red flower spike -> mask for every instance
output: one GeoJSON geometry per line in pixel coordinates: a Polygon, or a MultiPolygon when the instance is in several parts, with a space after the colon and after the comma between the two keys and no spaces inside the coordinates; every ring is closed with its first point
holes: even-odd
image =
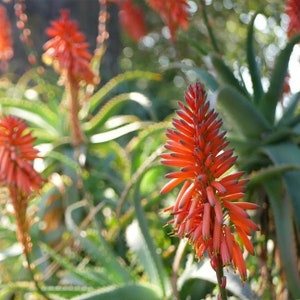
{"type": "Polygon", "coordinates": [[[2,64],[2,69],[5,69],[7,66],[7,61],[9,61],[13,56],[14,50],[13,52],[13,47],[12,30],[9,18],[8,17],[7,12],[4,6],[0,4],[0,29],[1,27],[0,34],[0,61],[2,64]]]}
{"type": "Polygon", "coordinates": [[[143,10],[141,9],[137,6],[130,0],[121,0],[120,3],[119,19],[120,19],[121,26],[124,30],[133,40],[137,41],[139,40],[147,34],[146,26],[144,16],[143,10]]]}
{"type": "Polygon", "coordinates": [[[246,267],[242,252],[245,247],[251,255],[255,252],[249,237],[253,231],[258,230],[257,226],[249,217],[245,209],[253,210],[257,208],[256,204],[240,201],[243,197],[248,180],[242,178],[243,172],[227,174],[236,161],[237,157],[233,155],[233,149],[226,149],[228,143],[225,138],[225,132],[221,131],[222,122],[215,111],[210,109],[204,88],[197,83],[190,86],[185,94],[185,103],[179,102],[180,110],[176,112],[177,116],[172,122],[174,129],[167,129],[168,140],[165,147],[169,152],[162,155],[162,163],[168,166],[181,168],[179,171],[168,173],[166,177],[171,180],[162,188],[162,193],[166,193],[180,184],[184,183],[173,205],[165,211],[172,211],[173,219],[170,223],[174,228],[174,234],[182,238],[187,238],[195,249],[196,255],[199,259],[206,253],[210,258],[213,269],[230,265],[238,269],[242,280],[246,279],[246,267]],[[237,235],[239,239],[239,244],[236,239],[237,235]]]}
{"type": "Polygon", "coordinates": [[[188,14],[187,10],[188,8],[188,4],[186,0],[147,0],[152,9],[158,13],[164,22],[168,26],[173,43],[175,40],[175,34],[179,26],[180,27],[187,30],[188,26],[188,14]]]}
{"type": "Polygon", "coordinates": [[[289,38],[292,38],[295,34],[299,34],[300,32],[300,1],[298,0],[287,0],[285,6],[285,11],[288,16],[289,16],[289,20],[287,34],[289,38]]]}
{"type": "Polygon", "coordinates": [[[33,169],[33,162],[37,155],[38,151],[33,148],[34,137],[27,131],[27,127],[24,121],[12,116],[5,116],[0,119],[0,182],[4,185],[9,187],[16,188],[26,194],[30,194],[34,190],[38,190],[40,187],[43,181],[39,174],[33,169]]]}
{"type": "Polygon", "coordinates": [[[51,39],[44,44],[45,53],[43,55],[43,59],[45,63],[53,65],[57,72],[64,76],[68,73],[70,75],[78,82],[95,83],[95,77],[89,65],[89,62],[92,57],[88,50],[88,43],[86,43],[84,34],[79,31],[77,23],[69,18],[69,11],[64,9],[60,11],[61,15],[59,19],[51,22],[51,26],[46,31],[47,34],[51,39]]]}

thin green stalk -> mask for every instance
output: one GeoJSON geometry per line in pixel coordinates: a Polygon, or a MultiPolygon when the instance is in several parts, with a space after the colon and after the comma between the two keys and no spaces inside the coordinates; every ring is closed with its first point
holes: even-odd
{"type": "Polygon", "coordinates": [[[219,265],[216,270],[217,279],[220,293],[221,297],[221,300],[227,300],[227,293],[224,282],[223,283],[224,276],[223,271],[223,267],[221,263],[221,259],[219,257],[219,265]]]}
{"type": "Polygon", "coordinates": [[[218,46],[216,38],[213,30],[210,24],[206,10],[205,0],[200,0],[200,2],[202,9],[202,13],[204,22],[207,28],[210,39],[211,39],[212,45],[214,49],[217,53],[221,54],[220,48],[218,46]]]}

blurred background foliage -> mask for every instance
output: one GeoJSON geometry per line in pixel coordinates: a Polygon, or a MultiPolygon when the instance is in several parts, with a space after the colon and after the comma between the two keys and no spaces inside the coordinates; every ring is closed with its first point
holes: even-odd
{"type": "MultiPolygon", "coordinates": [[[[217,99],[213,86],[223,87],[208,56],[213,53],[221,55],[238,79],[242,77],[249,87],[250,78],[245,47],[249,25],[254,14],[260,10],[254,24],[256,58],[261,66],[263,88],[267,89],[275,58],[287,42],[286,32],[288,21],[282,1],[244,1],[218,0],[206,1],[206,12],[217,41],[217,48],[212,45],[200,6],[200,1],[190,1],[190,22],[188,31],[178,31],[176,43],[171,43],[167,29],[158,15],[142,0],[135,1],[145,12],[148,34],[138,42],[134,41],[122,31],[118,18],[118,7],[114,2],[108,6],[109,18],[107,25],[109,37],[100,70],[101,82],[89,100],[93,105],[83,105],[81,120],[89,142],[81,148],[75,150],[68,139],[67,117],[61,110],[61,101],[64,97],[64,88],[57,85],[58,75],[40,61],[42,46],[47,39],[44,32],[50,21],[58,17],[60,8],[68,8],[73,19],[77,20],[89,43],[92,53],[96,45],[99,5],[99,1],[51,1],[26,0],[26,11],[38,62],[34,67],[26,61],[28,53],[18,37],[19,31],[14,27],[15,55],[7,72],[1,74],[0,87],[0,113],[11,113],[25,118],[37,139],[36,145],[46,159],[37,161],[37,166],[47,181],[40,194],[32,199],[29,209],[38,219],[31,229],[33,244],[33,262],[36,267],[36,279],[41,281],[43,291],[52,299],[214,299],[218,292],[207,261],[195,261],[190,247],[170,234],[172,227],[166,226],[169,216],[162,211],[174,201],[175,192],[163,197],[158,193],[165,182],[164,175],[168,170],[159,164],[159,155],[163,152],[164,135],[178,100],[182,99],[188,83],[203,79],[203,69],[216,79],[206,81],[211,99],[217,99]]],[[[265,207],[253,219],[266,230],[253,238],[258,256],[248,257],[249,281],[242,285],[236,274],[228,273],[227,288],[233,299],[287,299],[291,297],[282,268],[275,232],[276,223],[261,185],[256,189],[255,181],[247,197],[265,207]]],[[[41,299],[23,259],[22,250],[16,239],[14,220],[9,213],[6,190],[1,188],[0,239],[0,299],[41,299]]],[[[299,233],[294,226],[290,238],[295,238],[296,254],[299,255],[299,233]]],[[[265,157],[261,166],[247,169],[250,174],[272,164],[265,157]]],[[[9,12],[13,24],[15,24],[12,1],[3,1],[9,12]]],[[[241,151],[240,165],[245,167],[248,156],[241,151]]],[[[271,174],[282,175],[286,170],[271,169],[271,174]]],[[[270,186],[266,185],[267,195],[273,195],[270,186]]],[[[299,162],[295,160],[295,165],[289,167],[297,169],[299,162]]],[[[224,125],[231,129],[230,122],[224,125]]],[[[220,110],[226,114],[226,107],[220,110]]]]}

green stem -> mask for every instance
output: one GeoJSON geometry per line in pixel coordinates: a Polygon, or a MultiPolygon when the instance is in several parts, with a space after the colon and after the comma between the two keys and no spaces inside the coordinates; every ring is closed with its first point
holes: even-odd
{"type": "Polygon", "coordinates": [[[219,258],[219,265],[216,270],[217,279],[220,292],[221,298],[223,300],[227,300],[227,292],[225,286],[226,285],[222,282],[223,280],[224,275],[223,272],[223,268],[222,263],[220,257],[219,258]]]}
{"type": "Polygon", "coordinates": [[[200,0],[200,2],[202,9],[202,13],[204,22],[207,28],[210,39],[211,39],[212,45],[214,49],[217,53],[221,54],[221,52],[218,46],[217,41],[215,37],[215,35],[209,21],[208,16],[206,11],[206,7],[205,2],[204,0],[200,0]]]}

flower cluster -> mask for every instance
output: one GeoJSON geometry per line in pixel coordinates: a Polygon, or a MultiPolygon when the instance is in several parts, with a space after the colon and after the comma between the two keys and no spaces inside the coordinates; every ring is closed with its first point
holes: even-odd
{"type": "Polygon", "coordinates": [[[157,0],[147,0],[152,9],[158,13],[169,29],[172,41],[175,41],[175,36],[176,30],[180,27],[187,30],[188,24],[188,11],[187,13],[188,4],[186,0],[163,0],[165,1],[157,0]]]}
{"type": "Polygon", "coordinates": [[[133,4],[132,0],[122,0],[120,3],[120,10],[119,14],[120,20],[121,25],[124,30],[132,39],[137,41],[146,35],[147,33],[144,16],[142,9],[141,9],[137,6],[133,4]]]}
{"type": "Polygon", "coordinates": [[[33,146],[34,138],[28,130],[27,126],[23,120],[21,120],[14,116],[5,116],[0,119],[0,180],[4,186],[15,187],[28,195],[33,191],[37,191],[40,187],[42,183],[42,180],[39,174],[33,169],[33,162],[36,157],[38,152],[33,146]]]}
{"type": "Polygon", "coordinates": [[[243,172],[228,173],[238,157],[233,156],[233,149],[227,149],[228,143],[225,138],[225,132],[221,131],[222,122],[217,113],[211,108],[206,98],[206,94],[201,84],[197,83],[190,86],[185,95],[185,104],[179,102],[180,110],[176,111],[178,117],[173,119],[174,129],[168,129],[167,134],[168,139],[165,148],[171,152],[162,154],[162,164],[173,167],[180,167],[179,171],[171,172],[165,176],[171,180],[162,188],[162,193],[168,192],[179,184],[183,183],[174,205],[166,209],[172,212],[174,232],[179,238],[187,238],[194,247],[198,258],[202,257],[205,253],[209,255],[212,267],[216,270],[221,267],[231,265],[239,271],[242,280],[246,280],[247,275],[243,252],[243,244],[250,254],[254,254],[254,249],[249,237],[254,230],[258,230],[258,226],[252,221],[245,210],[253,210],[257,208],[257,204],[240,201],[244,195],[246,179],[241,179],[243,172]],[[238,235],[237,239],[234,233],[238,235]]]}
{"type": "Polygon", "coordinates": [[[300,1],[298,0],[288,0],[285,5],[286,5],[285,11],[287,15],[288,15],[290,20],[289,19],[288,29],[287,33],[289,38],[292,38],[295,34],[299,34],[300,32],[300,1]]]}
{"type": "Polygon", "coordinates": [[[0,118],[0,185],[7,187],[10,193],[11,202],[14,209],[14,215],[16,220],[17,230],[17,236],[24,248],[24,252],[28,254],[31,249],[31,241],[29,233],[30,220],[27,217],[27,208],[30,196],[33,192],[38,191],[44,181],[39,174],[33,169],[33,162],[36,157],[37,159],[37,151],[33,146],[34,138],[28,130],[27,126],[24,121],[12,116],[5,116],[0,118]]]}
{"type": "Polygon", "coordinates": [[[88,50],[88,43],[86,43],[84,34],[79,31],[77,23],[69,18],[69,10],[61,10],[61,18],[51,22],[51,27],[48,28],[46,32],[51,39],[44,44],[44,48],[45,52],[43,56],[44,63],[52,64],[58,73],[65,75],[67,74],[73,77],[76,81],[81,82],[89,83],[93,84],[95,80],[95,76],[91,70],[89,63],[92,57],[88,50]]]}
{"type": "Polygon", "coordinates": [[[4,63],[5,65],[13,56],[13,52],[14,54],[13,47],[12,32],[11,25],[9,19],[7,15],[7,11],[3,5],[0,5],[0,29],[1,27],[0,34],[0,62],[4,63]]]}

